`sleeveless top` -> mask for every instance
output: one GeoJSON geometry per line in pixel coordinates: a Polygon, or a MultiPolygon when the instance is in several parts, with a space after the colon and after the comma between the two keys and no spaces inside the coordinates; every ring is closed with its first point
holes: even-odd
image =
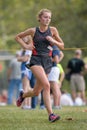
{"type": "Polygon", "coordinates": [[[35,47],[35,48],[32,52],[33,55],[36,56],[34,55],[41,56],[41,55],[44,56],[52,56],[52,48],[50,43],[46,38],[46,36],[52,36],[51,31],[49,27],[48,28],[45,32],[41,32],[38,27],[36,27],[36,31],[33,39],[33,43],[35,47]]]}

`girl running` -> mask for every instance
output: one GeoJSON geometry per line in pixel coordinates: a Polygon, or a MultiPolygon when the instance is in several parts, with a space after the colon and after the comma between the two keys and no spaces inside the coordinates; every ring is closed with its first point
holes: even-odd
{"type": "Polygon", "coordinates": [[[39,27],[29,28],[23,32],[19,33],[15,38],[18,43],[25,49],[27,49],[32,50],[32,54],[30,62],[27,66],[27,67],[31,69],[31,70],[35,76],[36,80],[36,85],[35,83],[34,89],[32,89],[25,93],[22,90],[20,93],[19,97],[17,101],[17,106],[21,106],[22,103],[25,98],[28,97],[38,96],[38,95],[41,91],[43,88],[43,96],[45,105],[48,113],[49,121],[52,122],[56,121],[56,120],[60,119],[60,117],[59,115],[55,115],[52,110],[50,95],[50,85],[47,76],[51,69],[52,65],[52,45],[56,45],[57,46],[61,49],[64,49],[64,44],[58,33],[57,29],[54,27],[49,26],[49,25],[51,21],[51,16],[52,14],[50,10],[46,9],[42,9],[38,14],[39,27]],[[33,43],[27,44],[21,39],[26,36],[27,36],[30,35],[32,37],[33,43]]]}

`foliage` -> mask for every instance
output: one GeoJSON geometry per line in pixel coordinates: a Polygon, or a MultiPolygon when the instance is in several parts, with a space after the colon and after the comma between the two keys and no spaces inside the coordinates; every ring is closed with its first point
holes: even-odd
{"type": "MultiPolygon", "coordinates": [[[[11,0],[13,1],[7,0],[1,0],[0,3],[0,44],[0,49],[6,49],[11,50],[12,48],[15,50],[20,48],[20,47],[16,42],[14,39],[15,35],[21,31],[22,31],[28,28],[28,27],[37,26],[38,26],[38,23],[36,17],[38,11],[42,8],[46,8],[51,9],[53,14],[51,26],[56,26],[59,32],[59,33],[63,40],[65,44],[65,48],[81,47],[85,47],[87,43],[87,38],[86,34],[87,30],[87,7],[86,0],[45,0],[23,0],[25,1],[17,0],[11,0]]],[[[65,57],[63,61],[65,67],[65,64],[70,57],[71,57],[73,52],[70,51],[72,50],[67,50],[69,51],[64,51],[65,57]],[[71,54],[71,55],[68,54],[72,53],[71,54]]],[[[87,54],[86,50],[85,52],[84,50],[84,54],[87,54]]]]}

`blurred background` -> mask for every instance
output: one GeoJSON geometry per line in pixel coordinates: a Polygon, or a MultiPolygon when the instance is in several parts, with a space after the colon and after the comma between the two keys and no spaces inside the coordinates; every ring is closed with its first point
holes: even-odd
{"type": "MultiPolygon", "coordinates": [[[[20,47],[18,43],[14,40],[15,35],[20,32],[24,30],[33,26],[38,26],[38,23],[36,17],[38,11],[43,8],[47,8],[51,10],[53,14],[52,19],[51,26],[55,26],[58,30],[60,35],[64,42],[65,43],[64,58],[62,61],[62,63],[64,70],[66,69],[66,65],[68,60],[72,57],[73,53],[74,50],[75,52],[75,48],[82,48],[84,58],[85,57],[87,56],[87,0],[11,0],[0,0],[0,89],[9,87],[8,86],[7,77],[6,73],[8,68],[8,64],[10,60],[14,57],[15,52],[20,49],[20,47]]],[[[64,88],[65,87],[67,87],[67,84],[65,80],[64,88]]]]}

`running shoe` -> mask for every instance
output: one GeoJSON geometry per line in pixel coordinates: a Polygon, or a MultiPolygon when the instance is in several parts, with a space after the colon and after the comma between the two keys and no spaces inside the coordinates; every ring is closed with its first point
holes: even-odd
{"type": "Polygon", "coordinates": [[[19,96],[16,102],[16,104],[19,108],[24,100],[23,96],[22,98],[24,92],[22,91],[24,90],[20,91],[19,96]]]}
{"type": "Polygon", "coordinates": [[[60,119],[60,116],[54,114],[50,114],[49,117],[49,121],[51,122],[55,122],[55,121],[60,119]]]}

